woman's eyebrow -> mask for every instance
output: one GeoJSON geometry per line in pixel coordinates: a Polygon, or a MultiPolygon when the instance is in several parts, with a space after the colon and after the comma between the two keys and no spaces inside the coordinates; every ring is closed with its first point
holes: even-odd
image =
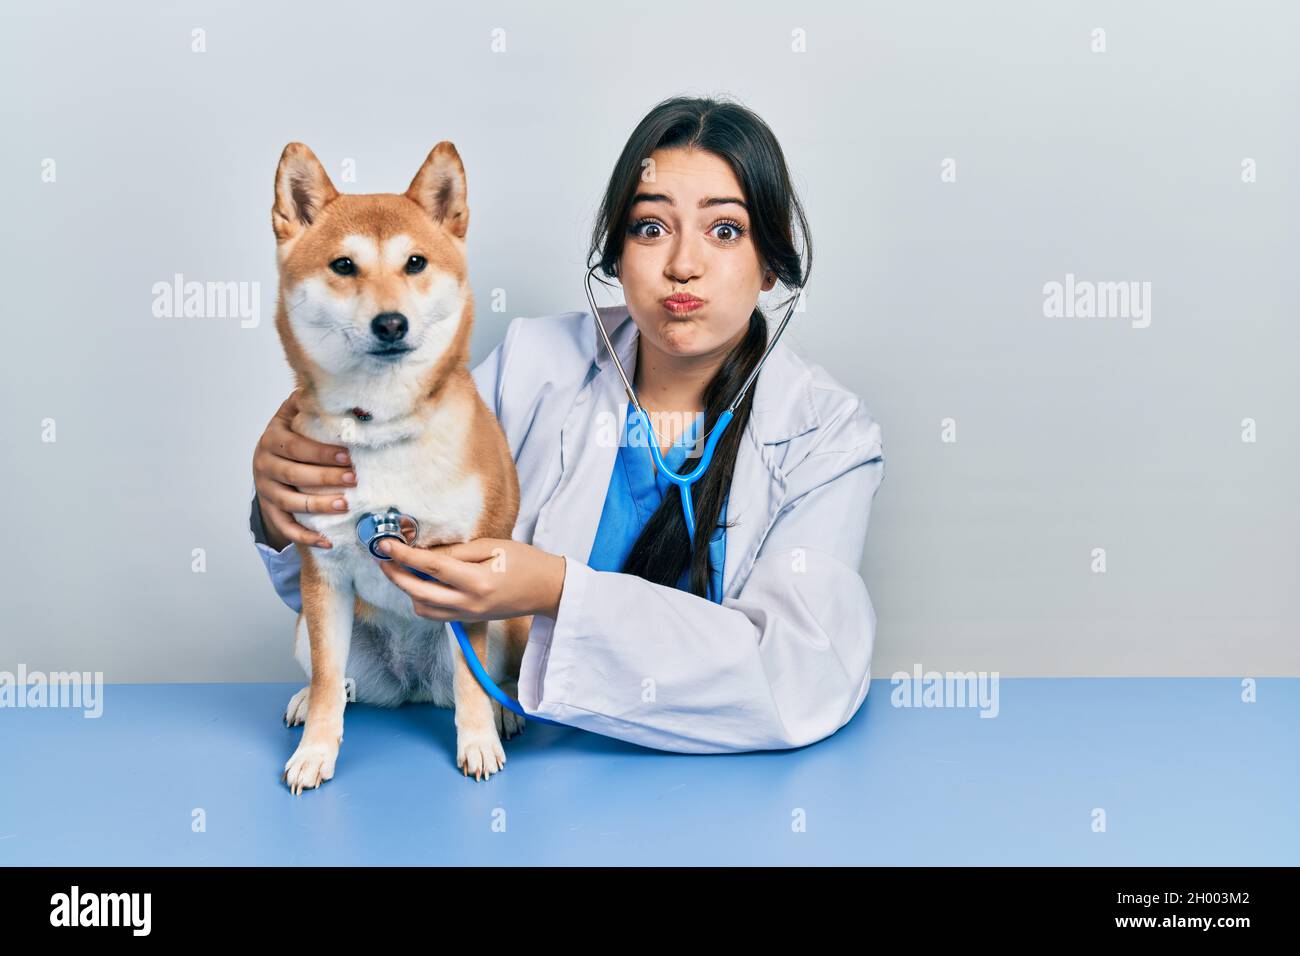
{"type": "MultiPolygon", "coordinates": [[[[736,204],[748,211],[747,205],[742,199],[731,197],[705,197],[700,200],[697,205],[701,209],[724,204],[736,204]]],[[[638,193],[634,196],[633,204],[644,202],[664,202],[670,205],[674,205],[674,200],[670,195],[661,193],[638,193]]]]}

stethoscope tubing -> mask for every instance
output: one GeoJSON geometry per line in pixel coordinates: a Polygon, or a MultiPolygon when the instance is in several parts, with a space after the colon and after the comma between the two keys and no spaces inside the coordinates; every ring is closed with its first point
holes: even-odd
{"type": "Polygon", "coordinates": [[[685,474],[678,474],[666,465],[655,432],[601,320],[591,287],[591,281],[600,265],[596,263],[587,270],[584,286],[593,319],[625,389],[629,402],[629,417],[636,419],[649,437],[647,444],[656,467],[665,478],[678,487],[692,550],[694,549],[696,526],[692,494],[692,487],[710,466],[716,445],[734,416],[736,410],[786,328],[801,297],[802,289],[797,289],[775,334],[768,343],[761,358],[742,384],[735,397],[719,416],[707,436],[704,449],[699,461],[693,469],[685,474]]]}

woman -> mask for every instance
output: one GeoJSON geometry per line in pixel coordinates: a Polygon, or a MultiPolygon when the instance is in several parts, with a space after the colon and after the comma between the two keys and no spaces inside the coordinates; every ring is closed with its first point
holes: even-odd
{"type": "MultiPolygon", "coordinates": [[[[677,97],[657,105],[634,130],[613,171],[594,228],[589,259],[622,285],[626,306],[511,321],[502,343],[473,371],[481,393],[502,424],[518,468],[521,502],[513,541],[484,539],[422,551],[394,543],[383,569],[425,618],[468,621],[535,614],[519,680],[519,700],[527,711],[584,729],[663,750],[703,753],[791,748],[824,738],[848,722],[867,694],[876,617],[859,569],[873,496],[883,477],[882,433],[859,398],[778,342],[718,443],[711,465],[694,489],[697,535],[691,547],[679,494],[655,469],[644,438],[628,425],[626,393],[594,323],[604,323],[672,468],[684,472],[694,439],[706,435],[759,361],[770,334],[757,302],[761,291],[805,286],[811,262],[807,225],[777,140],[762,120],[739,104],[677,97]],[[502,547],[510,574],[492,573],[493,551],[502,547]],[[434,585],[399,567],[402,562],[439,578],[434,585]]],[[[279,594],[297,610],[299,557],[291,542],[326,548],[330,543],[292,520],[293,511],[344,509],[351,475],[344,447],[319,444],[288,430],[295,409],[292,396],[270,422],[254,458],[253,536],[279,594]]]]}

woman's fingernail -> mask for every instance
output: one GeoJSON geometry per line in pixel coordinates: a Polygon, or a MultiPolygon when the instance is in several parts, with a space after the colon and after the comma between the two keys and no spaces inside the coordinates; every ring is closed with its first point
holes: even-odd
{"type": "Polygon", "coordinates": [[[333,501],[333,506],[335,510],[345,510],[347,506],[345,498],[338,498],[333,501]]]}
{"type": "Polygon", "coordinates": [[[352,472],[346,472],[342,475],[344,482],[350,484],[355,482],[355,474],[352,472]]]}
{"type": "Polygon", "coordinates": [[[335,456],[337,462],[341,464],[350,464],[348,452],[338,452],[335,456]]]}
{"type": "Polygon", "coordinates": [[[377,546],[379,551],[383,554],[388,555],[391,549],[389,541],[383,540],[377,546]]]}

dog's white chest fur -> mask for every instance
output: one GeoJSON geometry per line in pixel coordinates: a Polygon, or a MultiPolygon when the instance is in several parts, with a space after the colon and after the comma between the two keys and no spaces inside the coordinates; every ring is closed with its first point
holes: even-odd
{"type": "Polygon", "coordinates": [[[341,426],[335,417],[304,422],[306,433],[320,441],[338,443],[347,432],[357,438],[348,444],[358,484],[345,493],[349,506],[347,513],[294,515],[302,524],[328,536],[334,547],[312,552],[323,572],[336,587],[352,586],[361,598],[374,606],[410,616],[410,598],[385,577],[374,558],[357,537],[355,526],[361,515],[394,507],[418,521],[417,547],[470,540],[479,529],[485,500],[484,486],[467,455],[470,419],[456,401],[428,406],[422,418],[412,419],[398,430],[380,422],[373,433],[399,438],[377,447],[364,443],[371,439],[370,423],[358,422],[341,426]]]}

